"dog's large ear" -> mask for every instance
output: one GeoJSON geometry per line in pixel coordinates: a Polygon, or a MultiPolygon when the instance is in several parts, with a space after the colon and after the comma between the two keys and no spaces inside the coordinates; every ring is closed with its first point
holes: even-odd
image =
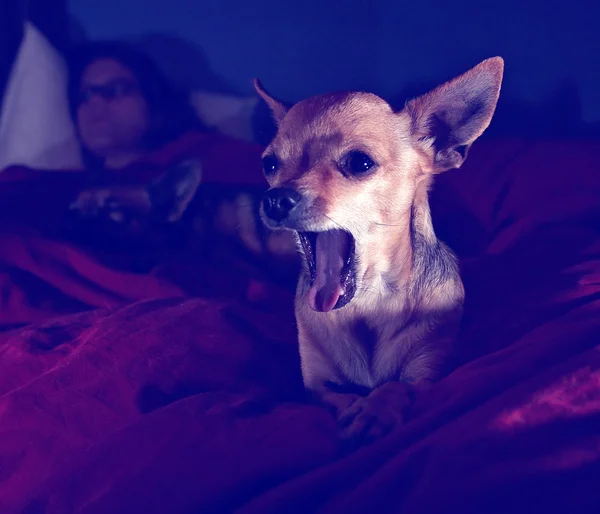
{"type": "Polygon", "coordinates": [[[473,142],[484,132],[489,125],[497,105],[503,76],[504,62],[500,56],[485,60],[462,75],[407,103],[405,109],[411,119],[411,135],[431,157],[432,168],[428,171],[439,172],[460,167],[466,158],[468,150],[473,142]]]}
{"type": "Polygon", "coordinates": [[[175,222],[180,220],[196,193],[200,184],[202,175],[202,168],[200,162],[195,160],[189,160],[181,163],[169,169],[160,177],[148,186],[148,192],[153,216],[168,222],[175,222]]]}
{"type": "Polygon", "coordinates": [[[270,109],[272,113],[275,123],[278,125],[288,111],[288,107],[282,102],[276,99],[267,92],[258,78],[255,78],[253,82],[255,89],[260,97],[263,99],[270,109]]]}

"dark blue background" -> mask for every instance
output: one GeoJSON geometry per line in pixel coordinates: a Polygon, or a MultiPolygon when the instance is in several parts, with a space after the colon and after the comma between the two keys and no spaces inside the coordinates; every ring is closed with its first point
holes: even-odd
{"type": "Polygon", "coordinates": [[[596,131],[600,117],[600,1],[508,0],[498,2],[466,0],[452,2],[372,0],[309,0],[304,2],[276,0],[70,0],[70,10],[75,21],[90,38],[123,38],[141,40],[171,74],[190,86],[252,94],[250,79],[258,75],[269,89],[284,100],[293,101],[312,94],[337,89],[368,89],[392,100],[400,101],[466,69],[488,56],[501,55],[506,59],[506,73],[497,129],[512,127],[513,131],[576,135],[596,131]]]}

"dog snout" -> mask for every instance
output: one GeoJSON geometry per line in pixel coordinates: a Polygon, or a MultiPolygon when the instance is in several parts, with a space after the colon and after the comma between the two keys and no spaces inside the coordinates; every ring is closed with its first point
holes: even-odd
{"type": "Polygon", "coordinates": [[[263,209],[265,216],[274,221],[279,223],[288,218],[291,213],[298,205],[302,197],[296,190],[288,188],[276,188],[268,191],[263,198],[263,209]]]}

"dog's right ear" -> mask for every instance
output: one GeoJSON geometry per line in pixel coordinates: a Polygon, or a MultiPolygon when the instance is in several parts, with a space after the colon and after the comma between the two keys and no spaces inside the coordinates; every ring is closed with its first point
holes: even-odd
{"type": "Polygon", "coordinates": [[[502,82],[504,63],[503,58],[495,57],[486,60],[460,76],[436,88],[432,91],[407,103],[405,110],[410,115],[412,137],[431,158],[431,171],[435,173],[458,167],[463,163],[471,145],[485,130],[489,125],[496,108],[502,82]]]}
{"type": "Polygon", "coordinates": [[[176,222],[180,220],[196,193],[201,182],[202,172],[202,167],[200,162],[195,160],[191,160],[180,163],[171,168],[164,174],[152,183],[147,188],[153,215],[158,218],[168,222],[176,222]]]}
{"type": "Polygon", "coordinates": [[[288,109],[284,103],[276,99],[268,93],[262,85],[259,79],[255,78],[253,83],[256,90],[259,96],[263,99],[270,109],[272,113],[275,123],[276,121],[277,126],[283,118],[287,114],[288,109]]]}

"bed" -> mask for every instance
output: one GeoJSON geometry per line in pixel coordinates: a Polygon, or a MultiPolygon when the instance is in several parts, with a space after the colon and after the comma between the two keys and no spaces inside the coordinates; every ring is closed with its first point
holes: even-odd
{"type": "MultiPolygon", "coordinates": [[[[94,255],[53,235],[54,218],[40,205],[71,194],[81,186],[79,174],[14,166],[0,175],[0,512],[6,514],[257,513],[496,513],[582,513],[599,511],[600,439],[600,143],[591,141],[488,139],[475,144],[464,167],[438,177],[431,201],[436,232],[458,253],[466,290],[466,308],[453,372],[416,399],[413,419],[386,437],[347,456],[339,453],[334,419],[326,409],[304,402],[292,308],[294,288],[275,279],[267,268],[250,270],[242,260],[226,263],[177,254],[145,274],[109,266],[94,255]]],[[[220,150],[201,154],[216,178],[225,167],[232,183],[257,180],[259,148],[229,139],[220,150]],[[238,155],[236,163],[222,163],[221,155],[238,155]]]]}
{"type": "MultiPolygon", "coordinates": [[[[437,231],[459,254],[468,298],[455,370],[415,402],[415,418],[380,441],[342,458],[338,453],[335,422],[326,410],[303,402],[292,307],[293,291],[262,275],[199,261],[148,274],[136,274],[105,267],[85,251],[34,233],[3,231],[0,247],[0,323],[4,329],[0,336],[0,512],[54,513],[325,512],[597,512],[597,480],[599,475],[600,355],[597,344],[600,325],[600,269],[598,143],[548,141],[490,140],[475,146],[464,168],[439,177],[431,202],[437,231]]],[[[20,178],[13,174],[11,196],[16,198],[20,178]]]]}

